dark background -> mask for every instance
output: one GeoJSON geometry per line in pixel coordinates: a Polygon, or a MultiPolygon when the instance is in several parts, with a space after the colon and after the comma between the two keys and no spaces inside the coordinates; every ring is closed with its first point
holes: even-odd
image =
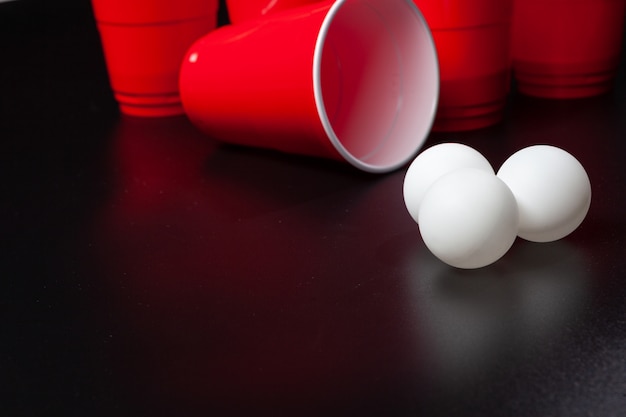
{"type": "Polygon", "coordinates": [[[143,119],[120,116],[109,86],[98,35],[88,1],[19,1],[0,4],[0,416],[96,416],[321,415],[426,416],[626,416],[626,78],[623,62],[612,94],[583,100],[551,101],[519,96],[513,87],[503,123],[480,131],[452,134],[431,134],[425,146],[447,141],[460,141],[481,150],[497,168],[512,152],[536,142],[564,147],[584,164],[592,181],[593,199],[588,217],[578,230],[561,241],[541,245],[518,240],[510,252],[493,266],[466,272],[445,266],[428,253],[402,202],[403,170],[378,177],[336,162],[223,145],[198,132],[185,118],[143,119]]]}

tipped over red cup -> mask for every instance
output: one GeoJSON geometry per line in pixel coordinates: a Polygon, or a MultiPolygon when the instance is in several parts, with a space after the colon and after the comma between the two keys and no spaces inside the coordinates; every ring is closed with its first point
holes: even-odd
{"type": "Polygon", "coordinates": [[[218,0],[91,0],[101,39],[110,82],[116,99],[123,113],[136,116],[155,117],[183,114],[178,88],[178,82],[180,65],[186,51],[193,42],[216,27],[218,0]]]}
{"type": "Polygon", "coordinates": [[[191,121],[210,136],[225,142],[248,146],[270,148],[285,152],[325,157],[345,161],[362,170],[370,172],[387,172],[400,167],[412,159],[427,138],[435,113],[439,89],[437,57],[430,31],[420,12],[410,0],[339,0],[335,2],[326,1],[275,13],[265,18],[224,27],[206,35],[191,46],[181,66],[180,89],[184,108],[191,121]]]}
{"type": "Polygon", "coordinates": [[[441,90],[438,109],[433,131],[457,131],[477,129],[496,124],[502,119],[510,84],[511,59],[510,52],[510,36],[513,4],[513,0],[414,0],[431,28],[439,57],[441,81],[441,90]]]}
{"type": "Polygon", "coordinates": [[[561,99],[589,97],[606,93],[612,88],[619,64],[623,40],[624,22],[626,10],[626,0],[516,0],[515,6],[513,32],[513,68],[519,91],[524,94],[539,97],[561,99]]]}

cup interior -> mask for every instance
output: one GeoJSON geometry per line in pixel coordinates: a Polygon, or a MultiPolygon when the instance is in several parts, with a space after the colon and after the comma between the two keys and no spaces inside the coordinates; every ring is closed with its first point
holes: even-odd
{"type": "Polygon", "coordinates": [[[400,167],[412,159],[426,139],[431,129],[437,105],[439,90],[439,75],[436,51],[430,31],[423,17],[411,0],[339,0],[333,4],[324,21],[316,45],[313,74],[315,97],[319,116],[332,144],[346,160],[361,170],[372,172],[386,172],[400,167]]]}

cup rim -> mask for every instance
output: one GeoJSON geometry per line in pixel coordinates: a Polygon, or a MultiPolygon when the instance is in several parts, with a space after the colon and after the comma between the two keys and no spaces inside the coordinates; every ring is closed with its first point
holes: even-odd
{"type": "MultiPolygon", "coordinates": [[[[402,0],[412,11],[428,38],[427,42],[432,50],[432,61],[428,65],[433,65],[432,82],[435,83],[434,92],[428,113],[423,116],[429,118],[421,132],[409,132],[420,137],[408,137],[415,145],[411,151],[389,163],[371,163],[357,157],[348,150],[336,133],[328,116],[323,96],[323,89],[321,79],[321,66],[323,53],[329,30],[341,8],[348,0],[336,0],[329,9],[321,25],[315,45],[313,61],[313,82],[314,98],[320,121],[331,143],[340,156],[352,165],[361,170],[373,173],[383,173],[395,170],[403,166],[414,158],[428,138],[433,126],[439,97],[440,85],[439,64],[435,45],[432,33],[422,13],[412,0],[402,0]]],[[[414,117],[422,117],[420,114],[414,117]]]]}

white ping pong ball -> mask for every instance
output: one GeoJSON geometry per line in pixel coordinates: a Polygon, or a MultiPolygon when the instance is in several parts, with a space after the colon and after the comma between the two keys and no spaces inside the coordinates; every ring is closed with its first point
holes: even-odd
{"type": "Polygon", "coordinates": [[[403,192],[405,204],[412,218],[418,223],[419,210],[426,191],[437,179],[446,174],[457,169],[470,168],[480,169],[495,175],[493,168],[485,157],[475,149],[459,143],[442,143],[431,147],[420,153],[410,165],[405,175],[403,187],[403,192]]]}
{"type": "Polygon", "coordinates": [[[521,238],[535,242],[549,242],[563,238],[575,230],[583,221],[589,209],[591,201],[591,184],[585,169],[575,157],[560,148],[548,145],[535,145],[520,150],[509,157],[498,171],[497,176],[508,185],[517,200],[520,219],[518,234],[521,238]]]}
{"type": "Polygon", "coordinates": [[[471,168],[455,170],[439,178],[429,187],[422,200],[418,218],[419,229],[424,243],[433,254],[445,263],[458,268],[473,269],[489,265],[501,258],[510,248],[516,239],[518,220],[518,208],[513,194],[503,181],[494,174],[482,169],[471,168]]]}

